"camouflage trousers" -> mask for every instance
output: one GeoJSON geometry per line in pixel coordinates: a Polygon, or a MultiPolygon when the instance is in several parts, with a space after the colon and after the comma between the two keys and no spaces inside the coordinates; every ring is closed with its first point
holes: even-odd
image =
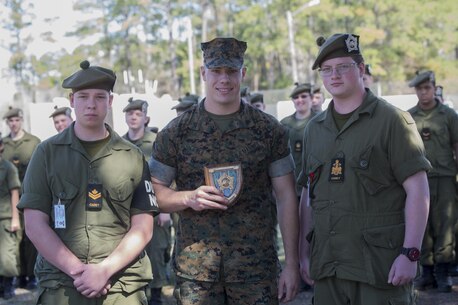
{"type": "Polygon", "coordinates": [[[177,278],[177,282],[175,287],[174,294],[178,305],[251,305],[255,304],[260,305],[279,305],[278,299],[277,284],[276,280],[263,281],[251,283],[244,282],[238,283],[212,282],[204,282],[188,280],[181,278],[177,278]]]}
{"type": "Polygon", "coordinates": [[[386,305],[390,304],[395,305],[416,305],[416,293],[413,289],[412,284],[409,284],[401,286],[395,286],[391,289],[380,289],[368,284],[349,280],[339,279],[334,277],[330,277],[315,281],[314,290],[314,298],[313,305],[339,305],[343,304],[362,305],[386,305]]]}

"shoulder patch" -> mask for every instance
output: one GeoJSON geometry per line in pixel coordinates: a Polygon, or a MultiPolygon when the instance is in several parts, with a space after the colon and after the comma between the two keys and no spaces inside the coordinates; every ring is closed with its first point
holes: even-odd
{"type": "Polygon", "coordinates": [[[404,112],[403,110],[402,115],[406,123],[410,125],[411,124],[415,124],[415,122],[410,113],[405,111],[404,112]]]}

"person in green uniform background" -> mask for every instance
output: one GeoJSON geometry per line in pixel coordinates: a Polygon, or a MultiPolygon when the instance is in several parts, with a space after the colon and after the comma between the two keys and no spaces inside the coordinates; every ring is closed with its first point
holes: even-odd
{"type": "Polygon", "coordinates": [[[216,38],[201,44],[205,64],[201,68],[201,76],[205,82],[206,96],[199,104],[173,120],[159,132],[153,148],[153,156],[150,160],[152,179],[160,208],[165,212],[179,211],[179,222],[173,258],[173,265],[176,276],[174,295],[179,304],[239,304],[276,304],[280,301],[290,301],[295,297],[298,287],[297,237],[298,233],[297,199],[294,187],[294,165],[289,151],[287,131],[274,117],[256,109],[241,101],[240,86],[245,75],[244,56],[247,44],[234,38],[216,38]],[[271,216],[272,204],[277,201],[280,228],[283,236],[286,260],[284,270],[280,272],[274,239],[275,225],[271,216]],[[176,189],[170,187],[175,179],[176,189]],[[205,171],[208,179],[205,183],[205,171]]]}
{"type": "Polygon", "coordinates": [[[327,109],[313,118],[306,127],[304,137],[302,170],[297,183],[303,186],[300,204],[300,253],[301,275],[306,282],[314,285],[314,305],[336,305],[347,304],[358,305],[415,304],[415,293],[412,287],[412,282],[417,273],[420,249],[428,215],[429,196],[426,172],[432,167],[426,158],[423,144],[416,129],[415,123],[410,114],[397,108],[377,97],[368,89],[364,87],[363,79],[365,67],[357,34],[333,34],[328,40],[321,37],[316,41],[320,48],[312,69],[318,69],[325,88],[333,97],[327,109]]]}
{"type": "MultiPolygon", "coordinates": [[[[281,124],[287,127],[289,132],[289,142],[291,151],[295,165],[295,178],[297,179],[301,170],[302,160],[302,153],[303,137],[305,128],[310,119],[313,117],[312,108],[312,85],[308,83],[296,83],[294,88],[290,95],[296,111],[291,115],[286,117],[281,120],[281,124]]],[[[299,199],[303,188],[298,185],[296,187],[296,193],[299,199]]]]}
{"type": "MultiPolygon", "coordinates": [[[[40,142],[39,138],[27,132],[23,128],[23,111],[18,108],[11,108],[4,116],[5,119],[10,130],[10,134],[3,138],[4,148],[3,158],[11,162],[17,167],[20,181],[22,183],[30,160],[33,152],[40,142]]],[[[20,258],[21,267],[17,285],[22,288],[32,289],[36,289],[36,281],[34,273],[34,269],[37,253],[36,249],[25,234],[21,229],[20,258]]]]}
{"type": "Polygon", "coordinates": [[[314,85],[313,91],[312,106],[312,112],[317,113],[319,113],[323,111],[322,107],[325,100],[325,99],[324,95],[319,86],[314,85]]]}
{"type": "Polygon", "coordinates": [[[17,169],[13,164],[2,157],[2,153],[4,149],[3,141],[0,133],[0,229],[0,298],[7,300],[12,298],[15,294],[13,283],[13,277],[18,276],[20,271],[19,252],[19,245],[21,238],[20,231],[21,227],[20,224],[19,213],[16,207],[19,200],[19,190],[21,186],[17,169]]]}
{"type": "Polygon", "coordinates": [[[55,106],[53,113],[49,117],[53,119],[53,123],[56,130],[59,134],[61,132],[70,125],[73,121],[73,119],[71,115],[72,110],[68,107],[59,107],[55,106]]]}
{"type": "MultiPolygon", "coordinates": [[[[169,213],[161,213],[154,218],[154,233],[151,240],[146,247],[146,251],[151,262],[153,275],[153,279],[149,286],[150,288],[147,294],[149,301],[148,305],[158,305],[162,304],[162,300],[161,291],[163,286],[167,285],[168,281],[167,268],[167,264],[170,259],[171,243],[171,218],[169,213]]],[[[148,112],[148,104],[145,100],[129,98],[128,104],[124,109],[126,122],[129,128],[127,133],[122,137],[141,149],[147,162],[151,157],[153,144],[157,134],[145,128],[148,121],[147,110],[148,112]]]]}
{"type": "Polygon", "coordinates": [[[75,122],[61,133],[46,140],[37,147],[30,162],[23,184],[23,193],[18,206],[24,213],[26,232],[39,251],[35,270],[39,284],[39,296],[36,304],[46,305],[65,304],[114,304],[118,305],[147,304],[145,288],[152,279],[151,265],[143,250],[151,238],[153,230],[153,215],[158,209],[147,164],[141,151],[135,146],[124,140],[104,121],[113,100],[112,92],[116,79],[114,72],[103,67],[93,66],[86,60],[80,63],[81,69],[64,80],[62,86],[72,90],[69,96],[71,106],[75,112],[75,122]]]}
{"type": "Polygon", "coordinates": [[[199,100],[199,96],[194,94],[186,93],[186,95],[178,99],[179,103],[170,109],[175,110],[176,110],[177,114],[177,116],[179,116],[193,106],[197,104],[199,100]]]}
{"type": "Polygon", "coordinates": [[[249,101],[250,105],[262,111],[265,111],[266,106],[265,106],[263,94],[259,93],[254,93],[250,95],[250,97],[249,101]]]}
{"type": "Polygon", "coordinates": [[[435,287],[441,292],[452,292],[452,280],[448,273],[450,265],[455,259],[454,247],[455,243],[456,203],[456,185],[458,146],[458,115],[454,110],[443,104],[435,97],[435,74],[431,71],[417,72],[415,78],[409,82],[409,86],[414,88],[419,101],[416,106],[408,110],[415,121],[419,133],[423,141],[426,151],[426,155],[433,168],[428,173],[428,179],[430,195],[430,211],[425,235],[423,241],[421,261],[422,269],[422,276],[415,281],[415,287],[419,290],[435,287]]]}

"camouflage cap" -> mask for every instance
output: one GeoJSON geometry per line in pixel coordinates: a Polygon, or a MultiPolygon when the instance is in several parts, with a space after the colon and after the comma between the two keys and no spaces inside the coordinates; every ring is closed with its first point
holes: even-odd
{"type": "Polygon", "coordinates": [[[133,97],[130,97],[128,101],[128,105],[123,109],[123,112],[127,112],[131,110],[140,110],[146,114],[147,114],[148,104],[145,100],[139,99],[135,99],[134,101],[133,97]]]}
{"type": "Polygon", "coordinates": [[[14,117],[23,117],[23,111],[19,108],[14,108],[10,106],[8,111],[7,111],[3,117],[3,119],[8,119],[14,117]]]}
{"type": "Polygon", "coordinates": [[[355,55],[361,55],[361,52],[359,42],[359,36],[357,35],[345,33],[346,34],[333,34],[330,38],[326,39],[324,37],[320,37],[316,40],[317,44],[320,48],[316,59],[312,67],[312,71],[316,69],[320,66],[323,61],[330,59],[339,57],[343,57],[355,55]]]}
{"type": "Polygon", "coordinates": [[[201,49],[203,52],[204,63],[205,67],[211,69],[221,67],[227,67],[231,68],[238,69],[242,68],[244,60],[244,53],[247,48],[247,43],[243,41],[240,41],[234,38],[216,38],[208,42],[201,43],[201,49]]]}
{"type": "Polygon", "coordinates": [[[90,62],[86,60],[80,63],[81,69],[70,76],[63,81],[62,86],[64,88],[72,89],[74,92],[85,89],[101,89],[109,91],[112,91],[116,80],[116,76],[113,71],[102,67],[96,66],[90,66],[90,62]]]}
{"type": "Polygon", "coordinates": [[[412,79],[409,83],[409,87],[415,87],[419,85],[424,82],[429,81],[435,83],[435,75],[433,71],[427,70],[429,71],[425,71],[419,72],[421,71],[416,71],[416,75],[414,79],[412,79]]]}
{"type": "Polygon", "coordinates": [[[264,103],[263,96],[263,94],[259,93],[253,93],[250,97],[250,101],[249,99],[250,104],[253,104],[259,102],[264,103]]]}
{"type": "Polygon", "coordinates": [[[194,94],[186,93],[186,95],[178,99],[179,103],[170,109],[175,110],[183,110],[183,111],[198,103],[200,98],[199,96],[194,94]]]}
{"type": "Polygon", "coordinates": [[[54,112],[48,117],[50,118],[54,118],[55,116],[63,114],[69,117],[71,117],[72,109],[68,107],[61,107],[55,106],[54,108],[54,112]]]}
{"type": "Polygon", "coordinates": [[[295,83],[295,87],[296,86],[291,93],[289,97],[293,97],[299,94],[299,93],[306,92],[311,94],[312,92],[312,85],[309,83],[295,83]]]}

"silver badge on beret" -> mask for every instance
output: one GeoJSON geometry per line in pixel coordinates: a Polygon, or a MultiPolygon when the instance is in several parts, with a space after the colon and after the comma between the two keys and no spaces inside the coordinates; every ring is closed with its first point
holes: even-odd
{"type": "Polygon", "coordinates": [[[354,51],[358,51],[358,41],[356,37],[350,34],[349,34],[347,39],[345,40],[347,48],[347,51],[350,52],[354,51]]]}

